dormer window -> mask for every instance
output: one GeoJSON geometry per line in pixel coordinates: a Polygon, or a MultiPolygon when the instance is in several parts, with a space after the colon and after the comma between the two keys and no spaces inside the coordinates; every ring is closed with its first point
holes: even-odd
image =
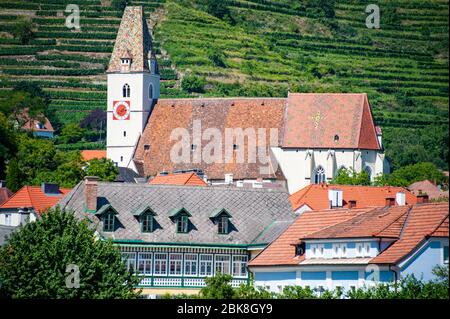
{"type": "Polygon", "coordinates": [[[217,226],[217,230],[218,234],[228,234],[230,230],[230,221],[231,215],[224,209],[217,209],[211,213],[209,217],[213,220],[217,226]]]}
{"type": "Polygon", "coordinates": [[[295,246],[296,251],[295,249],[295,254],[296,256],[300,256],[304,255],[306,247],[306,246],[305,242],[302,242],[295,246]]]}
{"type": "Polygon", "coordinates": [[[156,216],[156,214],[150,207],[146,206],[139,208],[132,213],[134,216],[139,218],[139,220],[141,228],[141,232],[147,233],[148,232],[153,232],[154,230],[154,216],[156,216]]]}
{"type": "Polygon", "coordinates": [[[116,224],[115,225],[116,219],[116,215],[119,213],[109,204],[105,204],[94,214],[101,218],[103,225],[103,231],[106,232],[114,232],[116,224]]]}
{"type": "Polygon", "coordinates": [[[191,215],[186,209],[183,208],[179,209],[173,209],[169,216],[176,224],[176,232],[179,233],[188,233],[189,231],[189,217],[191,217],[191,215]]]}

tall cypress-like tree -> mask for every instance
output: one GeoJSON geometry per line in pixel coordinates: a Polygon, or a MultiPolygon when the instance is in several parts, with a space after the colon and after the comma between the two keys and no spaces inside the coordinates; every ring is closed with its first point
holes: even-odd
{"type": "Polygon", "coordinates": [[[0,296],[8,298],[49,298],[68,299],[89,298],[93,299],[116,298],[135,298],[140,294],[134,287],[140,279],[126,268],[119,252],[110,241],[96,239],[95,232],[89,226],[88,221],[80,221],[70,212],[56,208],[50,210],[35,222],[28,223],[20,229],[12,233],[6,244],[0,250],[0,296]]]}

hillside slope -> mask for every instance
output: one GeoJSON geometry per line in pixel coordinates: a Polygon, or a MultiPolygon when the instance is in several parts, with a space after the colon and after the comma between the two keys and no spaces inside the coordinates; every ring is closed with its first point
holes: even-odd
{"type": "MultiPolygon", "coordinates": [[[[380,1],[346,0],[336,2],[333,7],[330,1],[248,0],[223,0],[230,12],[220,19],[206,12],[206,0],[146,0],[134,1],[130,4],[144,6],[148,16],[155,20],[154,37],[163,79],[162,97],[173,97],[190,95],[219,96],[286,96],[288,91],[305,92],[368,92],[376,122],[383,127],[385,146],[396,167],[417,161],[432,161],[444,169],[448,166],[448,0],[386,0],[380,1]],[[179,88],[180,78],[186,75],[205,80],[204,92],[188,94],[179,88]],[[381,10],[381,29],[367,29],[365,8],[368,3],[377,3],[381,10]],[[323,9],[323,3],[334,11],[334,16],[323,9]]],[[[105,108],[106,91],[104,69],[109,57],[120,20],[120,13],[107,1],[72,0],[82,8],[82,32],[73,32],[64,27],[65,0],[34,1],[4,0],[0,5],[0,44],[1,86],[6,89],[22,78],[37,80],[53,98],[50,109],[57,124],[79,121],[91,110],[97,107],[105,108]],[[30,14],[37,29],[36,37],[29,46],[20,45],[8,34],[18,12],[30,14]]]]}

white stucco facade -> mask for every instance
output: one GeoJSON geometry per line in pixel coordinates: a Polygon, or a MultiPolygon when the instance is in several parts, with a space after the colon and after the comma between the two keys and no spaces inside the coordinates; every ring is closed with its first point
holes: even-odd
{"type": "Polygon", "coordinates": [[[370,173],[371,181],[377,175],[389,171],[389,166],[382,151],[370,150],[336,149],[297,149],[274,147],[272,151],[287,181],[288,189],[289,193],[293,193],[306,186],[315,182],[315,172],[321,167],[324,171],[326,182],[328,182],[335,177],[339,169],[343,167],[347,168],[351,168],[358,172],[365,170],[370,173]]]}
{"type": "Polygon", "coordinates": [[[107,157],[116,163],[117,166],[130,168],[136,171],[132,158],[138,140],[144,129],[153,106],[160,93],[160,78],[159,74],[152,74],[148,72],[140,73],[113,73],[107,75],[107,144],[107,157]],[[113,117],[113,104],[118,101],[129,102],[130,110],[129,118],[120,120],[113,117]],[[123,89],[125,85],[129,85],[129,94],[124,94],[123,89]]]}

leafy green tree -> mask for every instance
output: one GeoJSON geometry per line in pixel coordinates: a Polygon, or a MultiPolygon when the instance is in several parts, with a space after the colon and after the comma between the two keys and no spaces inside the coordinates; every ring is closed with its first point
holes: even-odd
{"type": "Polygon", "coordinates": [[[230,23],[234,25],[235,21],[232,16],[231,12],[228,7],[224,1],[210,0],[206,0],[205,11],[211,15],[212,15],[218,18],[226,21],[230,23]]]}
{"type": "Polygon", "coordinates": [[[234,289],[231,285],[232,276],[227,274],[218,274],[213,277],[209,277],[205,279],[206,286],[201,289],[200,294],[201,298],[212,299],[232,299],[235,295],[234,289]]]}
{"type": "Polygon", "coordinates": [[[405,166],[400,168],[396,170],[390,174],[385,174],[375,177],[375,185],[383,186],[386,185],[397,186],[401,186],[405,187],[415,182],[425,180],[435,181],[446,184],[448,183],[448,178],[432,163],[426,162],[424,163],[419,163],[405,166]]]}
{"type": "Polygon", "coordinates": [[[15,192],[19,190],[22,186],[21,180],[22,176],[18,163],[18,161],[14,158],[9,161],[7,168],[6,166],[6,184],[9,189],[13,192],[15,192]]]}
{"type": "Polygon", "coordinates": [[[0,250],[0,278],[2,295],[11,298],[87,299],[128,298],[138,298],[139,292],[133,287],[139,282],[139,278],[126,268],[119,251],[113,245],[111,241],[96,240],[94,230],[90,228],[88,221],[79,221],[74,217],[73,213],[55,208],[42,215],[42,219],[27,224],[12,234],[7,243],[0,250]],[[79,281],[77,286],[75,273],[78,269],[79,281]]]}
{"type": "Polygon", "coordinates": [[[206,85],[206,81],[204,78],[193,75],[186,75],[185,77],[184,75],[181,85],[182,89],[190,93],[203,93],[204,91],[204,86],[206,85]]]}
{"type": "Polygon", "coordinates": [[[13,36],[17,39],[23,44],[29,44],[33,37],[34,37],[33,26],[33,25],[30,19],[28,19],[22,18],[24,19],[19,19],[15,24],[12,30],[12,32],[13,36]]]}
{"type": "Polygon", "coordinates": [[[43,99],[46,103],[47,105],[50,100],[50,98],[48,94],[42,90],[42,89],[36,82],[24,81],[19,81],[21,82],[17,82],[14,86],[12,90],[18,92],[18,91],[27,93],[31,96],[39,97],[43,99]]]}
{"type": "Polygon", "coordinates": [[[0,112],[2,113],[10,119],[17,123],[20,128],[29,118],[38,120],[43,121],[43,116],[46,110],[46,105],[45,101],[41,98],[36,96],[31,96],[29,93],[21,91],[11,91],[7,96],[7,98],[0,100],[0,112]],[[24,116],[25,111],[28,115],[28,118],[24,116]]]}
{"type": "Polygon", "coordinates": [[[85,173],[88,176],[95,176],[99,177],[102,181],[114,181],[117,176],[119,172],[117,166],[109,159],[103,158],[101,159],[93,159],[88,161],[85,173]]]}
{"type": "Polygon", "coordinates": [[[58,137],[58,142],[62,144],[75,143],[81,141],[83,138],[86,130],[80,127],[77,123],[71,123],[64,126],[59,136],[58,137]]]}
{"type": "Polygon", "coordinates": [[[16,130],[14,129],[13,125],[9,122],[7,118],[4,114],[0,112],[0,138],[1,136],[0,143],[0,179],[5,178],[6,167],[6,163],[9,159],[13,157],[17,150],[16,142],[17,136],[16,130]]]}
{"type": "Polygon", "coordinates": [[[331,182],[331,184],[346,185],[362,185],[366,186],[371,184],[370,179],[370,178],[367,172],[363,171],[359,173],[355,172],[353,169],[349,168],[341,168],[331,182]]]}

